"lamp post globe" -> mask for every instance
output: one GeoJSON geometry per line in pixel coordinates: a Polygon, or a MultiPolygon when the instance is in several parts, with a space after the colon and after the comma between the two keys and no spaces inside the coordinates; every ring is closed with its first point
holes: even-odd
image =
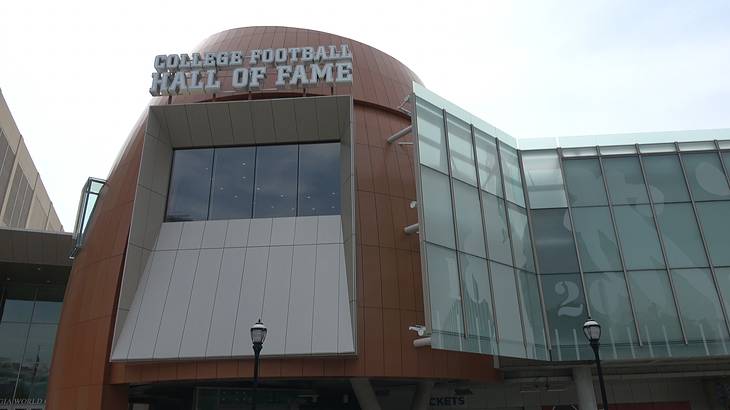
{"type": "Polygon", "coordinates": [[[250,332],[254,353],[254,364],[253,387],[254,387],[252,401],[252,409],[255,410],[257,397],[258,379],[260,355],[261,350],[267,334],[267,329],[260,319],[251,327],[250,332]]]}
{"type": "Polygon", "coordinates": [[[585,335],[594,353],[601,392],[602,402],[604,410],[608,410],[608,403],[606,393],[599,352],[601,331],[601,326],[597,321],[588,317],[583,326],[584,335],[585,335]]]}

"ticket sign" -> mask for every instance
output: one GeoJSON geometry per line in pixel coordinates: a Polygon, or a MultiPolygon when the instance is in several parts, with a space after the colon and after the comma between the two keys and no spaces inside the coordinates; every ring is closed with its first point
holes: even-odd
{"type": "Polygon", "coordinates": [[[338,84],[351,85],[353,80],[353,69],[352,54],[347,44],[340,45],[315,46],[285,48],[255,49],[248,52],[237,51],[210,52],[186,54],[165,54],[156,56],[154,60],[155,72],[152,73],[152,83],[149,91],[152,96],[215,93],[221,90],[220,72],[230,71],[231,88],[240,91],[252,91],[261,89],[270,71],[275,71],[275,85],[279,89],[308,87],[323,84],[334,85],[338,84]]]}

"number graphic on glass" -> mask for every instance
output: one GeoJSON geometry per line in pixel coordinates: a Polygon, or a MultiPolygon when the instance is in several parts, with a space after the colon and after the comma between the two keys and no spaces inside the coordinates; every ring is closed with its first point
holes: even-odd
{"type": "Polygon", "coordinates": [[[557,312],[558,316],[562,316],[579,317],[583,312],[584,306],[582,302],[576,306],[569,306],[579,300],[580,294],[579,286],[574,281],[560,281],[555,284],[554,289],[558,295],[565,295],[565,299],[560,303],[560,307],[557,312]]]}

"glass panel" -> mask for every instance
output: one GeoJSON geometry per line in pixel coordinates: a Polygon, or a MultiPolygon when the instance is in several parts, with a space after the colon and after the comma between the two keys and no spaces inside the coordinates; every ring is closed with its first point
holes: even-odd
{"type": "Polygon", "coordinates": [[[575,274],[541,275],[543,287],[545,307],[554,351],[553,360],[565,360],[588,359],[588,355],[582,352],[580,346],[587,344],[582,328],[587,314],[580,276],[575,274]]]}
{"type": "Polygon", "coordinates": [[[722,159],[726,170],[728,170],[729,173],[730,171],[730,152],[721,152],[722,159]]]}
{"type": "Polygon", "coordinates": [[[525,337],[528,348],[527,357],[535,359],[547,360],[548,356],[546,342],[546,337],[542,312],[542,308],[537,279],[537,275],[524,271],[518,271],[522,296],[521,302],[523,319],[525,323],[525,337]]]}
{"type": "Polygon", "coordinates": [[[656,203],[669,202],[678,202],[689,201],[689,196],[684,181],[683,175],[677,155],[662,155],[660,156],[649,156],[643,157],[644,166],[652,198],[656,203]]]}
{"type": "Polygon", "coordinates": [[[508,204],[508,211],[512,241],[512,245],[514,256],[515,264],[517,268],[534,272],[535,270],[530,232],[529,230],[527,216],[524,208],[518,207],[512,204],[508,204]]]}
{"type": "Polygon", "coordinates": [[[441,171],[447,174],[447,159],[442,112],[442,110],[418,98],[416,104],[416,108],[418,135],[418,151],[420,163],[441,171]]]}
{"type": "Polygon", "coordinates": [[[425,240],[452,248],[455,248],[455,239],[449,183],[449,178],[445,175],[423,166],[421,166],[421,176],[422,196],[425,230],[425,240]]]}
{"type": "Polygon", "coordinates": [[[564,161],[566,187],[571,204],[575,206],[607,205],[607,202],[603,180],[598,159],[583,159],[579,160],[570,160],[564,161]]]}
{"type": "Polygon", "coordinates": [[[522,332],[521,323],[517,314],[519,307],[517,289],[515,278],[514,269],[497,263],[490,262],[494,289],[495,307],[497,315],[497,325],[499,333],[499,343],[500,355],[518,357],[525,357],[525,350],[522,332]]]}
{"type": "Polygon", "coordinates": [[[709,269],[682,269],[671,271],[675,286],[678,302],[688,341],[698,341],[703,343],[706,354],[721,352],[714,351],[715,346],[706,344],[714,341],[727,340],[728,333],[719,300],[709,269]]]}
{"type": "Polygon", "coordinates": [[[287,217],[296,216],[297,202],[297,177],[298,145],[280,145],[278,146],[258,146],[256,152],[256,174],[254,200],[254,218],[260,218],[287,217]]]}
{"type": "Polygon", "coordinates": [[[583,272],[613,271],[622,269],[609,209],[605,207],[592,207],[588,208],[573,208],[573,219],[583,272]]]}
{"type": "Polygon", "coordinates": [[[665,246],[669,266],[673,268],[700,267],[708,266],[708,264],[691,204],[682,203],[680,204],[662,204],[655,206],[657,221],[665,246]]]}
{"type": "Polygon", "coordinates": [[[0,398],[12,398],[16,383],[17,376],[19,372],[29,326],[28,324],[14,323],[0,323],[0,356],[0,398]]]}
{"type": "Polygon", "coordinates": [[[30,322],[32,314],[35,296],[35,288],[24,286],[14,286],[6,289],[6,293],[0,309],[1,317],[0,322],[30,322]]]}
{"type": "Polygon", "coordinates": [[[255,157],[256,147],[237,147],[235,148],[223,148],[215,150],[213,168],[213,186],[211,192],[209,219],[247,219],[252,217],[252,212],[254,181],[255,157]]]}
{"type": "Polygon", "coordinates": [[[497,155],[495,139],[483,132],[475,128],[475,136],[477,159],[481,189],[498,196],[502,197],[501,173],[499,168],[499,164],[497,160],[497,155]]]}
{"type": "Polygon", "coordinates": [[[648,203],[649,201],[638,157],[633,156],[629,157],[623,157],[603,159],[603,163],[612,204],[635,204],[648,203]]]}
{"type": "Polygon", "coordinates": [[[567,206],[559,160],[556,150],[547,150],[543,151],[522,151],[522,161],[531,209],[563,207],[567,206]]]}
{"type": "Polygon", "coordinates": [[[451,164],[451,171],[452,177],[476,186],[476,175],[470,126],[464,122],[448,114],[448,122],[447,126],[449,138],[449,152],[451,164]]]}
{"type": "Polygon", "coordinates": [[[469,255],[461,253],[459,255],[461,265],[465,300],[464,305],[467,324],[470,336],[476,336],[478,340],[476,351],[480,353],[497,353],[494,344],[495,340],[494,319],[492,308],[490,284],[486,260],[469,255]]]}
{"type": "Polygon", "coordinates": [[[681,157],[687,174],[687,178],[692,194],[694,201],[718,200],[730,198],[730,190],[717,153],[695,153],[693,154],[686,154],[681,157]]]}
{"type": "Polygon", "coordinates": [[[99,181],[92,181],[94,180],[90,181],[89,191],[92,193],[100,193],[101,189],[104,185],[104,183],[99,181]]]}
{"type": "Polygon", "coordinates": [[[617,206],[613,208],[621,248],[623,252],[624,260],[627,269],[631,270],[661,268],[665,267],[657,234],[650,207],[649,205],[629,205],[627,206],[617,206]]]}
{"type": "Polygon", "coordinates": [[[727,307],[730,302],[730,268],[715,268],[715,273],[717,278],[718,286],[721,295],[725,305],[727,307]]]}
{"type": "Polygon", "coordinates": [[[578,148],[569,148],[563,149],[563,157],[571,157],[592,156],[596,156],[597,152],[596,147],[582,147],[578,148]]]}
{"type": "Polygon", "coordinates": [[[688,151],[709,150],[714,150],[716,149],[714,141],[700,141],[698,142],[682,142],[678,143],[680,151],[688,151]]]}
{"type": "Polygon", "coordinates": [[[461,310],[461,297],[457,267],[456,252],[451,250],[426,243],[426,252],[428,269],[430,304],[431,308],[432,327],[434,331],[446,332],[458,335],[463,334],[461,310]]]}
{"type": "Polygon", "coordinates": [[[340,214],[341,203],[340,198],[340,142],[334,143],[308,144],[299,146],[298,198],[298,216],[329,215],[335,215],[340,214]]]}
{"type": "Polygon", "coordinates": [[[484,239],[484,232],[482,228],[482,221],[479,206],[478,190],[475,188],[456,180],[453,181],[455,210],[458,236],[458,249],[476,256],[486,257],[484,239]]]}
{"type": "Polygon", "coordinates": [[[172,169],[168,199],[166,222],[181,221],[203,220],[207,219],[210,192],[213,158],[213,149],[192,149],[190,150],[175,150],[172,169]]]}
{"type": "Polygon", "coordinates": [[[730,140],[719,140],[718,143],[718,147],[721,149],[730,149],[730,140]]]}
{"type": "MultiPolygon", "coordinates": [[[[672,343],[683,343],[682,334],[677,315],[667,274],[665,270],[650,270],[648,271],[637,271],[628,273],[628,278],[634,302],[635,310],[640,327],[641,336],[643,341],[651,344],[668,346],[672,343]]],[[[669,348],[664,352],[660,352],[659,356],[668,355],[669,348]]],[[[651,352],[657,349],[656,345],[651,352]]]]}
{"type": "Polygon", "coordinates": [[[635,154],[636,150],[634,145],[624,145],[622,146],[603,146],[599,147],[599,152],[600,150],[601,155],[614,155],[635,154]]]}
{"type": "Polygon", "coordinates": [[[651,153],[668,152],[672,152],[676,151],[674,143],[659,143],[657,144],[643,144],[639,146],[639,151],[642,153],[651,153]]]}
{"type": "Polygon", "coordinates": [[[696,204],[698,215],[703,228],[707,246],[713,265],[718,266],[730,266],[730,226],[730,202],[725,201],[719,202],[705,202],[696,204]]]}
{"type": "Polygon", "coordinates": [[[517,153],[515,149],[504,144],[500,143],[499,146],[504,180],[505,196],[507,200],[523,207],[525,206],[524,196],[523,192],[517,153]]]}
{"type": "Polygon", "coordinates": [[[540,273],[545,274],[573,272],[579,272],[575,246],[573,240],[567,209],[547,209],[543,210],[531,210],[535,243],[540,273]]]}
{"type": "Polygon", "coordinates": [[[484,216],[487,232],[487,240],[490,258],[505,264],[512,265],[512,258],[507,227],[505,203],[504,200],[482,191],[482,199],[484,208],[484,216]]]}
{"type": "Polygon", "coordinates": [[[59,322],[61,313],[64,290],[63,288],[39,288],[38,291],[32,317],[32,323],[46,323],[55,324],[59,322]]]}
{"type": "MultiPolygon", "coordinates": [[[[611,349],[603,349],[612,353],[638,343],[625,280],[623,272],[606,272],[604,273],[590,273],[585,275],[588,298],[592,318],[598,321],[602,328],[601,345],[611,347],[611,349]]],[[[614,354],[613,359],[619,359],[618,355],[614,354]]]]}
{"type": "Polygon", "coordinates": [[[45,399],[46,395],[50,364],[56,332],[56,325],[42,324],[34,324],[30,326],[27,343],[25,347],[25,353],[19,379],[15,398],[45,399]]]}

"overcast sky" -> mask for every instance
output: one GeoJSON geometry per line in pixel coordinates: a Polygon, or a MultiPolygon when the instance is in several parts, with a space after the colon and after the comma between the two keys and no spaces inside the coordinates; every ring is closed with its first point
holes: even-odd
{"type": "Polygon", "coordinates": [[[258,25],[280,25],[316,29],[356,39],[387,52],[416,71],[427,87],[516,137],[531,137],[730,127],[730,1],[607,0],[545,1],[365,1],[360,2],[264,1],[19,1],[0,1],[0,86],[66,230],[72,229],[80,190],[87,176],[106,177],[120,147],[150,98],[148,91],[154,55],[188,52],[210,34],[234,27],[258,25]]]}

